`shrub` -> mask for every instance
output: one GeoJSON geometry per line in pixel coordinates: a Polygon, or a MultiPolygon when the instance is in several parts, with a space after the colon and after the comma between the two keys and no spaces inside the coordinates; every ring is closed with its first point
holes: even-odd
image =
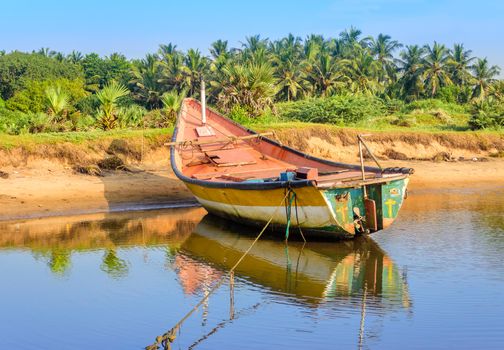
{"type": "Polygon", "coordinates": [[[16,93],[13,97],[6,101],[6,106],[8,109],[15,110],[27,113],[31,113],[46,112],[49,107],[46,92],[52,88],[59,87],[68,97],[68,103],[71,105],[85,97],[87,93],[84,89],[84,81],[81,79],[71,80],[64,78],[48,81],[30,81],[26,83],[26,87],[22,90],[16,93]]]}
{"type": "Polygon", "coordinates": [[[59,131],[57,125],[53,123],[53,118],[44,113],[24,113],[17,111],[12,111],[0,108],[0,132],[16,135],[24,133],[35,133],[44,132],[59,131]]]}
{"type": "Polygon", "coordinates": [[[154,109],[150,111],[144,116],[144,119],[145,127],[152,128],[162,128],[167,127],[173,125],[167,123],[165,116],[159,109],[154,109]]]}
{"type": "Polygon", "coordinates": [[[387,114],[393,114],[398,112],[402,110],[405,106],[405,105],[404,101],[398,99],[392,98],[385,98],[384,101],[387,114]]]}
{"type": "Polygon", "coordinates": [[[121,128],[131,127],[135,128],[136,127],[142,126],[144,117],[148,111],[143,107],[135,104],[127,107],[120,107],[118,110],[118,123],[121,128]]]}
{"type": "Polygon", "coordinates": [[[11,111],[7,109],[0,108],[0,132],[16,135],[22,133],[27,133],[29,128],[29,118],[27,114],[17,111],[11,111]]]}
{"type": "Polygon", "coordinates": [[[100,105],[100,102],[96,94],[93,94],[82,98],[75,103],[75,106],[77,110],[86,115],[94,115],[98,109],[100,105]]]}
{"type": "Polygon", "coordinates": [[[83,74],[81,69],[78,65],[63,61],[61,62],[52,58],[35,53],[13,52],[0,57],[0,97],[6,100],[10,98],[27,87],[31,81],[53,81],[62,78],[70,79],[83,78],[83,74]]]}
{"type": "Polygon", "coordinates": [[[434,110],[438,110],[441,109],[451,114],[453,113],[457,113],[461,114],[468,113],[468,109],[469,109],[467,105],[461,105],[457,103],[451,103],[445,102],[439,99],[426,99],[422,100],[417,100],[410,103],[406,105],[401,111],[405,113],[410,113],[416,111],[420,113],[429,113],[434,110]]]}
{"type": "Polygon", "coordinates": [[[278,113],[282,119],[295,120],[307,122],[327,123],[343,125],[344,124],[350,124],[365,120],[369,117],[383,115],[386,111],[386,107],[382,100],[374,96],[352,95],[340,95],[332,97],[324,98],[309,99],[293,102],[281,103],[277,105],[278,113]]]}
{"type": "Polygon", "coordinates": [[[468,103],[471,97],[472,93],[471,87],[469,86],[448,85],[440,88],[436,94],[436,98],[442,101],[447,103],[458,104],[463,104],[468,103]]]}
{"type": "Polygon", "coordinates": [[[474,130],[481,129],[487,129],[492,128],[496,129],[504,127],[504,103],[499,103],[493,100],[492,98],[487,101],[480,102],[474,104],[469,122],[470,127],[474,130]]]}
{"type": "Polygon", "coordinates": [[[236,122],[240,124],[246,124],[251,121],[250,120],[251,118],[249,114],[245,108],[239,105],[234,105],[231,109],[230,113],[228,115],[229,118],[236,122]]]}

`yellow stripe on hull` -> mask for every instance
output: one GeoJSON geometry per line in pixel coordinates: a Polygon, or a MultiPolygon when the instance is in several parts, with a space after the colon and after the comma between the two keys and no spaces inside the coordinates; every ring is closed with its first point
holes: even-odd
{"type": "MultiPolygon", "coordinates": [[[[267,190],[263,189],[259,190],[249,190],[222,188],[217,188],[205,187],[194,184],[186,183],[186,185],[189,189],[196,197],[210,201],[234,205],[247,206],[255,207],[256,206],[269,206],[276,207],[280,204],[286,193],[286,189],[282,188],[267,190]]],[[[321,192],[314,187],[303,187],[295,189],[299,206],[326,206],[327,203],[321,192]]]]}
{"type": "MultiPolygon", "coordinates": [[[[233,219],[237,221],[243,221],[259,223],[265,223],[273,216],[272,223],[276,225],[285,226],[287,222],[283,199],[285,198],[286,189],[258,190],[242,190],[234,189],[212,188],[186,183],[188,188],[207,211],[211,213],[233,219]]],[[[344,226],[348,233],[354,234],[353,225],[339,225],[336,220],[335,213],[320,191],[314,187],[295,188],[297,203],[297,212],[300,226],[306,229],[330,231],[342,230],[342,226],[344,226]]],[[[292,204],[291,225],[297,225],[295,205],[292,204]]]]}

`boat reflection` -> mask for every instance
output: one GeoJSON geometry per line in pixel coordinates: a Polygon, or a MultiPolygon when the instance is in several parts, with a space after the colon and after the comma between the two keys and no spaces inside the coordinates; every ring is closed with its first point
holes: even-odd
{"type": "MultiPolygon", "coordinates": [[[[286,245],[283,241],[266,238],[259,240],[235,271],[235,275],[245,281],[259,286],[276,294],[292,297],[302,302],[319,303],[335,300],[351,300],[356,296],[360,297],[365,289],[371,304],[373,299],[382,304],[410,307],[406,277],[380,247],[370,238],[363,237],[354,240],[334,243],[316,242],[290,242],[286,245]]],[[[183,243],[175,262],[182,285],[187,293],[192,293],[197,290],[206,290],[209,285],[228,271],[248,248],[257,234],[257,230],[207,215],[197,226],[192,234],[183,243]]]]}
{"type": "MultiPolygon", "coordinates": [[[[99,214],[0,223],[0,249],[29,249],[36,259],[46,262],[53,273],[60,275],[69,273],[74,252],[103,251],[100,269],[115,279],[128,275],[130,264],[127,253],[121,248],[144,247],[160,247],[167,250],[167,268],[175,270],[184,293],[191,294],[208,291],[217,280],[224,276],[251,244],[258,230],[208,215],[200,208],[125,213],[99,214]]],[[[377,305],[410,305],[406,280],[404,275],[381,248],[370,237],[335,243],[290,241],[287,246],[283,241],[269,237],[262,237],[237,268],[235,274],[238,279],[264,291],[291,298],[304,303],[318,304],[336,299],[351,302],[365,290],[371,303],[374,297],[377,305]]]]}

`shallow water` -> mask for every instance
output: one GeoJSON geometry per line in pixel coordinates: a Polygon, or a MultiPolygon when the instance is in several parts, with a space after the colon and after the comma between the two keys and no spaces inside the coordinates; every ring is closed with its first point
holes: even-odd
{"type": "MultiPolygon", "coordinates": [[[[502,348],[504,343],[504,214],[504,189],[502,185],[489,190],[460,189],[436,193],[418,191],[410,196],[393,227],[370,238],[347,242],[321,243],[282,242],[269,237],[263,238],[236,270],[234,282],[234,302],[232,306],[228,281],[181,327],[173,348],[224,349],[361,348],[365,349],[414,348],[502,348]]],[[[0,349],[140,349],[150,344],[183,317],[228,270],[249,245],[257,231],[206,216],[203,209],[194,208],[90,215],[0,223],[0,349]]]]}

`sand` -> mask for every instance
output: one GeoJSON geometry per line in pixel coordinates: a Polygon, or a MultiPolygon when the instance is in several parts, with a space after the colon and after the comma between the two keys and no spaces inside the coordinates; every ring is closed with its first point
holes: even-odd
{"type": "MultiPolygon", "coordinates": [[[[9,175],[8,179],[0,178],[0,220],[9,220],[36,217],[117,211],[130,209],[151,208],[177,206],[190,206],[196,204],[191,194],[175,176],[167,164],[150,164],[142,166],[133,172],[115,171],[106,172],[104,177],[76,174],[70,169],[50,163],[31,167],[4,169],[9,175]]],[[[504,159],[493,159],[486,162],[475,162],[471,161],[457,162],[401,161],[385,161],[384,166],[414,167],[416,171],[411,179],[409,191],[419,191],[425,189],[433,190],[440,188],[460,187],[467,188],[499,188],[504,186],[504,159]]]]}

